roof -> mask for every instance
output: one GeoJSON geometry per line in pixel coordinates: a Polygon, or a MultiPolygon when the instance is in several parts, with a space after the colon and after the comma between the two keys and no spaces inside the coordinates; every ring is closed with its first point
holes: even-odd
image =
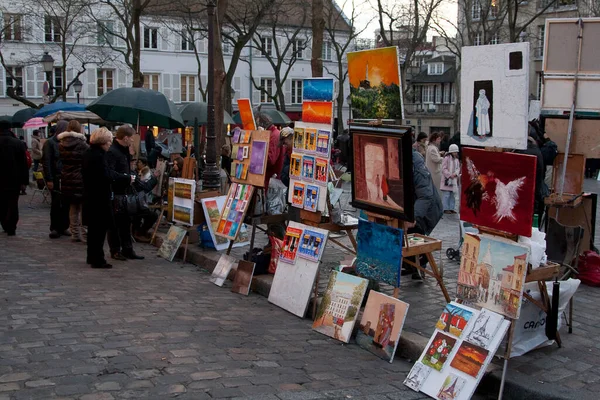
{"type": "Polygon", "coordinates": [[[456,72],[455,67],[449,67],[443,74],[439,75],[429,75],[427,70],[423,71],[414,77],[411,81],[412,84],[421,83],[450,83],[455,82],[456,78],[456,72]]]}
{"type": "Polygon", "coordinates": [[[514,272],[514,265],[510,265],[504,268],[503,267],[503,271],[512,272],[514,272]]]}
{"type": "Polygon", "coordinates": [[[527,254],[521,254],[523,255],[516,256],[513,258],[517,259],[526,260],[527,256],[527,254]]]}
{"type": "Polygon", "coordinates": [[[441,55],[430,59],[426,61],[426,63],[430,63],[441,62],[455,63],[455,57],[450,55],[441,55]]]}

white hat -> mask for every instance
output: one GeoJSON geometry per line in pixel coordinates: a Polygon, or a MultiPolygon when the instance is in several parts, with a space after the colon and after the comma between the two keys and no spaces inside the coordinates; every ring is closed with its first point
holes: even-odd
{"type": "Polygon", "coordinates": [[[449,146],[449,150],[448,152],[449,154],[454,153],[458,153],[459,151],[459,149],[457,145],[456,144],[452,144],[449,146]]]}

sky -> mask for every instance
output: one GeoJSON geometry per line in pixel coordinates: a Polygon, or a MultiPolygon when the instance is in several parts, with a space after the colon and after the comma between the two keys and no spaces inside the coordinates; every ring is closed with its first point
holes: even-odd
{"type": "Polygon", "coordinates": [[[500,240],[490,240],[488,236],[481,235],[480,238],[481,238],[479,250],[479,255],[478,262],[481,263],[487,252],[488,244],[491,244],[491,254],[493,266],[496,274],[502,272],[502,269],[514,263],[514,257],[526,253],[527,251],[524,247],[514,244],[507,243],[500,240]]]}

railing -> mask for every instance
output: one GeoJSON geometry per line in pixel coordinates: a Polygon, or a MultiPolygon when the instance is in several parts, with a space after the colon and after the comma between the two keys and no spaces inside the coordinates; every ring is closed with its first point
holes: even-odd
{"type": "Polygon", "coordinates": [[[438,104],[416,103],[409,103],[404,105],[407,114],[422,114],[429,115],[452,114],[456,112],[456,108],[455,104],[438,104]]]}

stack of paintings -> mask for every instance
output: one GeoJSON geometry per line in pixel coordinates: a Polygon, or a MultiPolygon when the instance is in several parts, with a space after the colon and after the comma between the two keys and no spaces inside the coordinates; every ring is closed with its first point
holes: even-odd
{"type": "MultiPolygon", "coordinates": [[[[227,196],[221,196],[213,198],[207,198],[201,199],[201,201],[207,223],[207,227],[212,239],[215,249],[219,251],[227,249],[230,241],[224,237],[215,235],[215,233],[219,225],[220,217],[226,203],[227,196]]],[[[242,224],[238,236],[234,242],[233,247],[240,247],[249,244],[249,233],[246,224],[242,224]]]]}
{"type": "Polygon", "coordinates": [[[485,309],[478,311],[472,308],[452,302],[447,304],[436,324],[436,329],[420,358],[413,367],[404,382],[406,386],[416,391],[420,391],[436,399],[443,400],[466,400],[470,399],[497,349],[506,333],[510,323],[501,315],[485,309]]]}

